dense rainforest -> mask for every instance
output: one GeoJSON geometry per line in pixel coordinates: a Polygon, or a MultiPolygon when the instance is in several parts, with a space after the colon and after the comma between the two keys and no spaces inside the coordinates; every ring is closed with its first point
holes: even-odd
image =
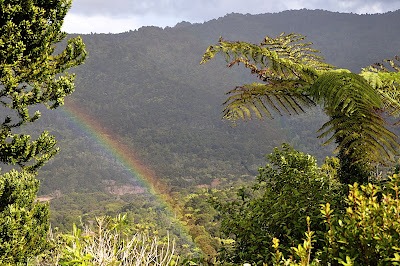
{"type": "MultiPolygon", "coordinates": [[[[281,32],[303,34],[312,44],[312,48],[318,49],[329,64],[359,73],[361,68],[399,54],[400,40],[398,33],[399,11],[382,14],[362,15],[303,9],[270,14],[248,15],[234,13],[199,24],[182,22],[173,27],[160,28],[150,26],[118,34],[79,34],[89,55],[84,64],[68,71],[76,74],[74,94],[66,98],[66,104],[53,112],[39,106],[43,116],[33,125],[25,125],[22,131],[30,131],[35,136],[46,130],[57,139],[60,152],[39,171],[37,177],[40,181],[39,200],[49,200],[51,226],[62,232],[71,231],[73,222],[93,222],[94,216],[128,214],[130,223],[142,228],[158,230],[165,236],[167,232],[178,241],[179,251],[183,253],[215,255],[225,237],[219,229],[222,217],[217,211],[228,207],[223,204],[236,198],[237,190],[256,181],[260,169],[267,161],[265,156],[285,142],[300,152],[315,155],[317,168],[324,163],[326,156],[333,156],[334,144],[321,146],[325,139],[318,139],[317,129],[328,119],[318,106],[299,116],[277,116],[273,119],[230,122],[222,119],[222,104],[226,98],[225,92],[241,84],[255,82],[256,78],[240,67],[227,68],[223,56],[203,65],[199,65],[203,55],[209,45],[217,42],[220,36],[231,41],[259,42],[266,36],[278,36],[281,32]],[[162,193],[167,193],[182,212],[174,217],[169,209],[171,201],[163,202],[157,193],[151,193],[146,180],[137,177],[135,166],[127,164],[118,147],[131,150],[131,156],[135,157],[166,186],[162,193]],[[122,144],[113,148],[108,142],[122,144]],[[186,224],[186,230],[180,227],[180,223],[186,224]],[[100,125],[101,129],[90,125],[100,125]]],[[[75,38],[78,34],[70,34],[67,38],[75,38]]],[[[292,156],[293,150],[285,150],[292,156]]]]}

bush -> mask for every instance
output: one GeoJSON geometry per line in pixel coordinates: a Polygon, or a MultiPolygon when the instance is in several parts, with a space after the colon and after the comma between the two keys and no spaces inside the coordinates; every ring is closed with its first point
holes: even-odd
{"type": "Polygon", "coordinates": [[[324,234],[325,238],[324,245],[315,251],[311,257],[311,249],[316,249],[312,245],[314,232],[306,231],[306,238],[303,243],[303,245],[296,248],[292,248],[295,252],[296,257],[292,259],[286,259],[278,249],[279,243],[279,239],[274,239],[273,246],[275,250],[274,257],[274,265],[309,265],[307,263],[327,265],[400,265],[400,209],[399,192],[400,178],[395,174],[391,179],[386,188],[382,189],[378,186],[370,184],[360,186],[356,183],[353,185],[349,185],[349,194],[346,201],[348,206],[344,214],[335,214],[329,203],[322,205],[321,210],[322,215],[326,229],[315,233],[324,234]],[[301,260],[299,264],[296,260],[301,260]]]}
{"type": "Polygon", "coordinates": [[[349,186],[349,194],[347,198],[348,207],[344,216],[338,215],[334,216],[328,203],[321,210],[324,216],[325,222],[328,228],[326,235],[326,243],[321,256],[323,260],[340,262],[350,260],[356,265],[385,265],[400,261],[400,216],[399,188],[400,180],[395,174],[384,191],[379,186],[371,184],[359,186],[357,183],[349,186]]]}

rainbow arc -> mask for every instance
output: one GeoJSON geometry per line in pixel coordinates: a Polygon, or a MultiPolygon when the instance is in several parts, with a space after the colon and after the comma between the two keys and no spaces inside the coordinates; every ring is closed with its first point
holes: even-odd
{"type": "MultiPolygon", "coordinates": [[[[170,188],[160,181],[154,171],[145,165],[135,153],[130,145],[129,145],[112,133],[112,129],[106,127],[93,117],[82,107],[73,101],[69,100],[65,102],[64,107],[60,109],[72,122],[80,128],[92,139],[98,144],[103,147],[106,152],[112,157],[131,174],[132,178],[134,178],[147,188],[152,195],[162,204],[166,206],[166,210],[170,218],[175,219],[178,217],[183,217],[181,208],[179,205],[169,194],[170,188]]],[[[194,244],[190,235],[185,221],[179,220],[179,231],[184,233],[185,238],[188,243],[194,244]]]]}

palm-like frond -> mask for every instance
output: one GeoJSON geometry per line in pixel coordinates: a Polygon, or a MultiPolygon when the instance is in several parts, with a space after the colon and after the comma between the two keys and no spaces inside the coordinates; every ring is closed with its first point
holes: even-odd
{"type": "Polygon", "coordinates": [[[280,114],[284,112],[288,114],[296,114],[304,112],[304,108],[310,107],[314,103],[306,93],[307,89],[318,77],[319,73],[334,68],[323,62],[323,58],[316,55],[319,51],[310,48],[311,43],[302,42],[306,37],[294,34],[282,34],[275,38],[266,37],[260,45],[242,42],[235,42],[225,41],[220,38],[218,45],[213,45],[209,47],[204,55],[201,63],[205,63],[211,59],[217,54],[223,54],[226,58],[229,68],[236,64],[242,64],[265,83],[247,85],[238,87],[228,92],[228,94],[234,94],[225,101],[224,117],[232,120],[239,119],[251,118],[251,113],[255,113],[257,117],[263,119],[263,114],[273,119],[272,110],[280,114]]]}
{"type": "Polygon", "coordinates": [[[330,112],[335,112],[339,108],[344,115],[350,115],[357,111],[363,110],[368,113],[372,109],[379,109],[383,103],[377,92],[368,83],[365,79],[358,75],[352,73],[347,70],[337,70],[333,71],[327,72],[320,76],[310,88],[309,94],[317,101],[322,103],[330,116],[330,112]]]}
{"type": "Polygon", "coordinates": [[[383,102],[382,110],[386,112],[391,116],[395,116],[396,117],[400,116],[400,65],[396,62],[400,62],[400,58],[397,56],[395,56],[394,60],[384,60],[382,61],[388,63],[396,72],[391,72],[388,67],[381,63],[378,63],[364,69],[360,75],[365,78],[368,82],[379,94],[383,102]]]}
{"type": "Polygon", "coordinates": [[[277,83],[273,84],[264,84],[256,83],[235,88],[227,93],[231,95],[224,103],[226,106],[223,111],[223,117],[231,120],[242,119],[252,119],[252,111],[259,119],[263,119],[266,115],[269,119],[273,119],[270,108],[280,115],[284,113],[289,115],[294,114],[304,113],[304,107],[310,107],[315,105],[309,96],[303,94],[301,90],[296,90],[295,86],[299,86],[298,82],[290,81],[283,81],[278,85],[277,83]]]}
{"type": "Polygon", "coordinates": [[[328,122],[323,125],[319,131],[323,133],[319,136],[320,138],[330,136],[326,143],[336,141],[338,145],[336,151],[345,150],[350,153],[358,154],[358,156],[353,156],[353,162],[367,161],[384,162],[384,158],[391,158],[393,154],[398,154],[397,150],[399,146],[396,140],[397,136],[392,132],[386,128],[387,122],[374,112],[360,112],[354,113],[350,116],[342,115],[339,110],[328,122]]]}
{"type": "Polygon", "coordinates": [[[395,60],[399,61],[398,56],[393,60],[385,60],[397,73],[391,72],[382,64],[377,64],[366,69],[359,75],[354,74],[347,70],[336,70],[331,66],[323,62],[323,58],[317,55],[319,51],[310,48],[311,43],[304,42],[305,36],[293,34],[282,34],[275,38],[266,37],[259,45],[243,42],[231,42],[220,39],[218,44],[210,46],[205,53],[201,63],[205,63],[218,54],[224,54],[229,67],[241,63],[263,82],[237,87],[227,93],[229,97],[224,103],[224,118],[231,119],[251,119],[253,113],[262,120],[264,117],[273,118],[273,111],[280,115],[284,113],[290,115],[304,112],[306,108],[318,103],[323,105],[326,113],[332,118],[320,128],[321,137],[330,137],[326,143],[334,140],[338,145],[337,149],[351,157],[351,161],[355,163],[365,160],[369,162],[373,161],[382,162],[396,153],[399,146],[396,140],[396,135],[387,129],[388,125],[382,115],[382,110],[388,111],[390,115],[400,115],[400,92],[399,87],[400,81],[399,66],[395,60]]]}

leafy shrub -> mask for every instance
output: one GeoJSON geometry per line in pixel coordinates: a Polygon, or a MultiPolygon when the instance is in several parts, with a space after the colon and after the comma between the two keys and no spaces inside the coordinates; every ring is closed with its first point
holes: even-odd
{"type": "Polygon", "coordinates": [[[314,252],[312,257],[311,252],[314,232],[307,230],[303,245],[296,248],[292,247],[296,256],[293,258],[286,259],[278,249],[279,243],[278,239],[273,239],[273,246],[275,249],[273,256],[274,265],[307,265],[311,264],[332,265],[400,265],[400,209],[399,192],[400,178],[395,174],[391,179],[386,188],[382,189],[378,185],[369,184],[360,186],[356,183],[353,185],[349,185],[350,190],[346,202],[348,206],[345,213],[341,214],[335,214],[329,203],[322,205],[321,212],[327,229],[317,233],[325,235],[325,241],[324,246],[314,252]]]}
{"type": "Polygon", "coordinates": [[[379,186],[371,184],[359,186],[357,183],[349,186],[350,190],[347,199],[348,206],[345,215],[334,215],[328,203],[321,210],[324,216],[328,229],[326,236],[326,244],[322,252],[322,259],[328,261],[336,261],[340,263],[351,260],[354,265],[385,265],[400,261],[400,213],[399,188],[400,180],[398,176],[394,175],[386,188],[383,191],[379,186]]]}

